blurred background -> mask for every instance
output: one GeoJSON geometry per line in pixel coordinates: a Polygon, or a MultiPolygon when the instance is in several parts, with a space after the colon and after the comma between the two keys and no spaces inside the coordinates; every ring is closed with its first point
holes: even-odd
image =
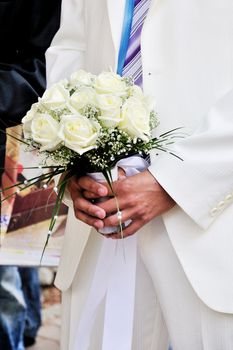
{"type": "Polygon", "coordinates": [[[61,301],[61,294],[59,290],[53,286],[53,280],[55,275],[56,269],[54,268],[48,268],[42,267],[39,271],[39,276],[40,280],[42,311],[42,325],[38,331],[36,343],[26,349],[33,350],[59,350],[60,348],[59,344],[60,332],[61,301]]]}
{"type": "MultiPolygon", "coordinates": [[[[23,191],[19,190],[15,196],[9,198],[12,190],[4,191],[1,195],[1,200],[6,199],[1,205],[0,260],[0,350],[49,349],[59,349],[60,303],[60,293],[53,285],[54,278],[59,258],[66,217],[66,207],[61,209],[56,229],[56,237],[51,239],[43,261],[47,267],[39,268],[39,262],[48,229],[49,220],[55,199],[55,195],[52,190],[53,184],[47,189],[42,189],[43,184],[39,183],[31,188],[23,191]]],[[[60,25],[61,0],[9,0],[0,2],[0,153],[0,188],[10,187],[18,181],[25,181],[40,170],[36,169],[30,174],[25,167],[38,164],[37,154],[25,153],[25,149],[13,139],[6,138],[6,133],[10,130],[17,138],[21,138],[21,129],[19,125],[22,118],[43,93],[46,87],[45,60],[45,53],[60,25]]]]}

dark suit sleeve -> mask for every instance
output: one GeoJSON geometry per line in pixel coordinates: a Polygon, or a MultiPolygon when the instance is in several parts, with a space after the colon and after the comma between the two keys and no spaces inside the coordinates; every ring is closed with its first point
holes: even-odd
{"type": "Polygon", "coordinates": [[[60,16],[60,0],[11,0],[13,1],[0,2],[0,44],[1,48],[0,55],[0,119],[1,127],[6,126],[11,126],[20,123],[21,119],[30,107],[44,91],[45,85],[45,59],[44,54],[59,26],[60,16]]]}
{"type": "MultiPolygon", "coordinates": [[[[0,2],[0,130],[20,123],[22,118],[30,107],[42,94],[45,88],[45,52],[59,27],[61,0],[12,0],[8,1],[0,2]]],[[[0,135],[0,156],[2,164],[4,157],[3,152],[5,140],[4,135],[0,135]]]]}

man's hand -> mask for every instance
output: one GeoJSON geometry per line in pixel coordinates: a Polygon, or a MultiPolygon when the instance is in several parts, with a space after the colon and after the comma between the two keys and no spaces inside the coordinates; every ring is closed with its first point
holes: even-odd
{"type": "MultiPolygon", "coordinates": [[[[156,181],[149,171],[145,171],[141,173],[127,178],[123,176],[113,184],[114,192],[116,194],[120,209],[122,213],[122,222],[132,219],[132,223],[124,230],[124,237],[132,235],[148,222],[172,208],[175,204],[174,200],[166,192],[156,181]]],[[[112,196],[111,190],[103,184],[99,184],[90,178],[86,176],[78,180],[72,179],[69,184],[69,188],[74,205],[75,214],[77,218],[97,229],[107,226],[118,226],[119,222],[117,216],[116,201],[113,197],[97,205],[90,202],[93,199],[108,196],[112,196]]],[[[111,238],[121,238],[121,233],[111,235],[111,238]]]]}
{"type": "MultiPolygon", "coordinates": [[[[124,230],[124,237],[132,235],[147,223],[156,217],[171,209],[175,204],[175,202],[159,184],[148,170],[134,176],[123,179],[114,183],[114,191],[117,197],[122,216],[122,222],[132,219],[132,223],[124,230]]],[[[104,226],[116,226],[119,224],[116,212],[116,202],[114,198],[113,198],[98,205],[105,211],[106,215],[104,219],[104,226]]],[[[121,238],[121,233],[112,235],[112,238],[121,238]]]]}
{"type": "Polygon", "coordinates": [[[82,221],[91,226],[95,227],[97,230],[104,227],[103,219],[106,217],[106,213],[103,209],[98,206],[93,204],[91,199],[105,197],[108,195],[108,191],[107,187],[101,184],[96,182],[89,177],[85,176],[78,179],[75,177],[71,178],[68,183],[68,187],[71,197],[73,201],[74,210],[76,218],[82,221]],[[84,196],[85,192],[90,194],[88,199],[84,196]]]}

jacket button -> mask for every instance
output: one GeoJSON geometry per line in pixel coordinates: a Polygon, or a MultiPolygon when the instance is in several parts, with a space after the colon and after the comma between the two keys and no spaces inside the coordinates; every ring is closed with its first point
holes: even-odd
{"type": "Polygon", "coordinates": [[[214,208],[210,211],[210,215],[213,217],[214,216],[218,213],[219,209],[216,207],[214,208]]]}
{"type": "Polygon", "coordinates": [[[220,201],[218,205],[219,208],[223,208],[225,205],[225,201],[220,201]]]}
{"type": "Polygon", "coordinates": [[[228,194],[225,198],[225,201],[229,201],[232,200],[233,196],[232,194],[228,194]]]}

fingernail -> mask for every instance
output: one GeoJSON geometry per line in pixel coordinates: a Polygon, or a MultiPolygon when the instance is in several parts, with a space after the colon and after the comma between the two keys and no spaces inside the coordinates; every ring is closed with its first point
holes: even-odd
{"type": "Polygon", "coordinates": [[[101,211],[97,211],[96,214],[97,217],[101,219],[103,219],[105,217],[105,213],[101,211]]]}
{"type": "Polygon", "coordinates": [[[95,223],[94,221],[94,226],[97,230],[103,228],[103,223],[100,221],[96,221],[95,223]]]}
{"type": "Polygon", "coordinates": [[[102,188],[99,188],[98,190],[98,194],[102,196],[106,195],[107,194],[106,189],[102,188]]]}

